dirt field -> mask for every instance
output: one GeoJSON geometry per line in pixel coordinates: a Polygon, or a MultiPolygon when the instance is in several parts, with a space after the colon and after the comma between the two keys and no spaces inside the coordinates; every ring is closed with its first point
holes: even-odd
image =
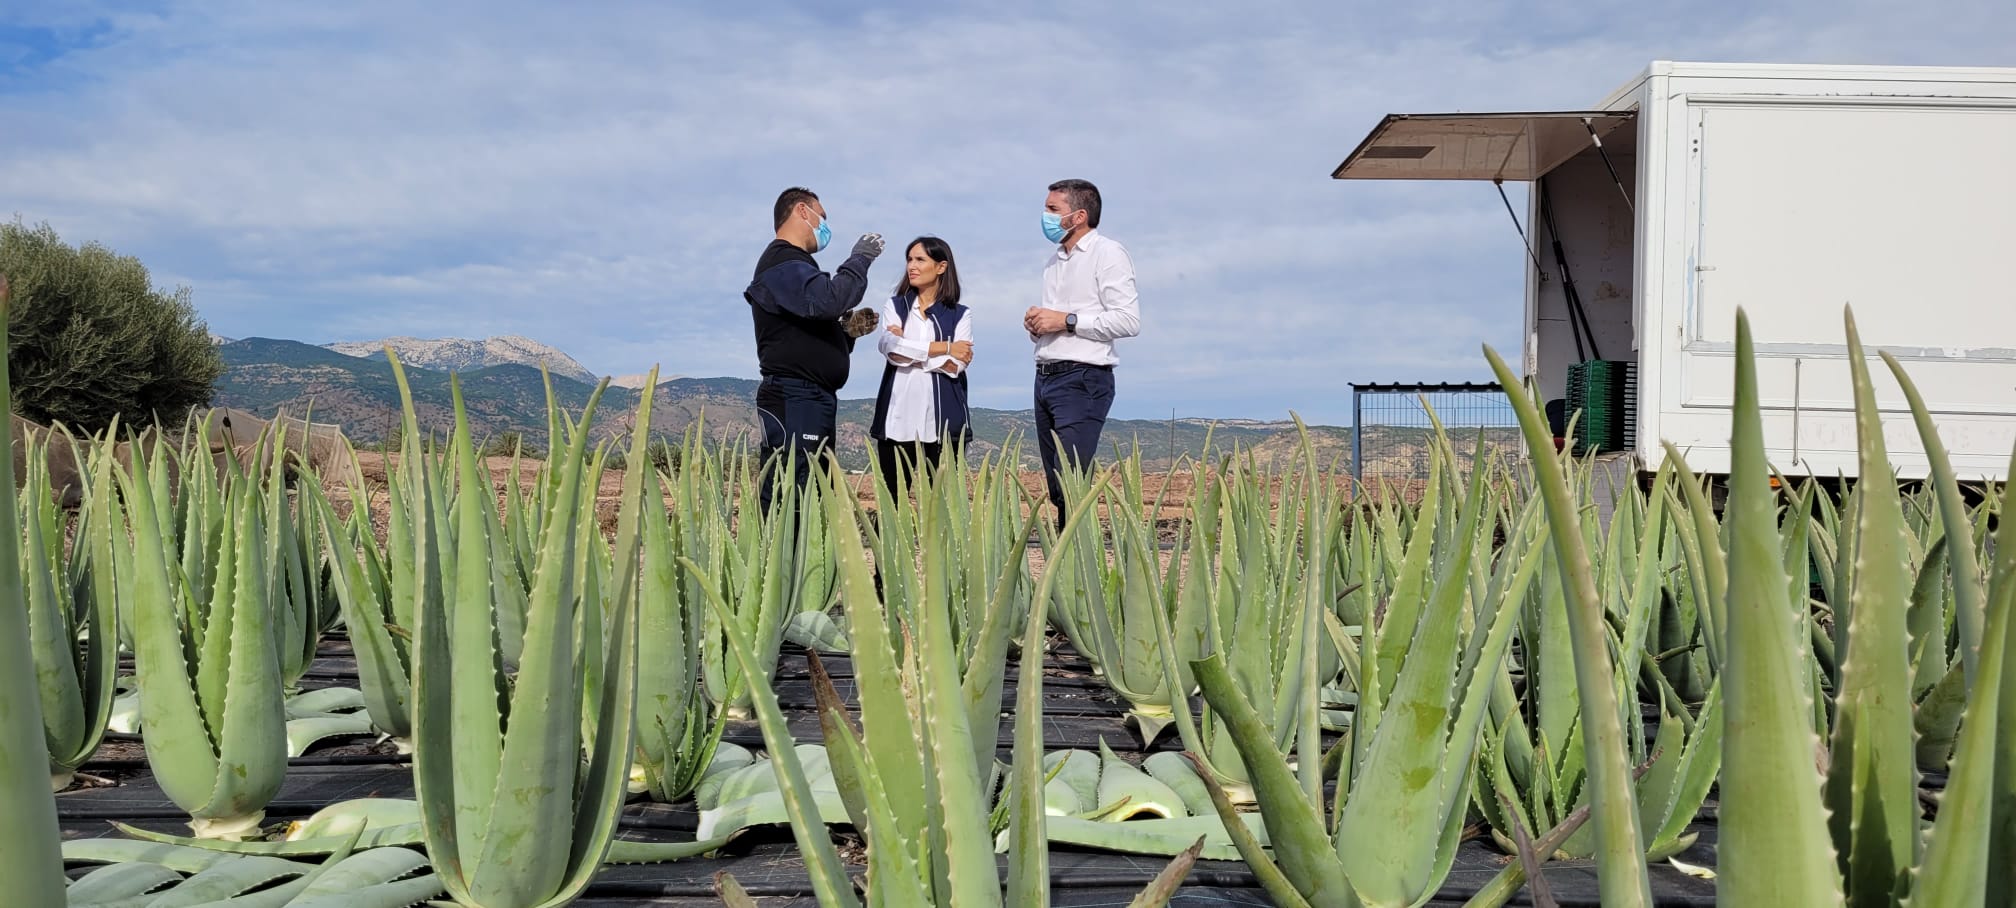
{"type": "MultiPolygon", "coordinates": [[[[1144,510],[1161,502],[1155,516],[1164,542],[1172,540],[1177,522],[1185,516],[1198,477],[1190,472],[1144,474],[1141,506],[1144,510]]],[[[371,509],[375,533],[381,542],[385,539],[389,512],[388,469],[396,465],[396,457],[374,452],[359,452],[358,458],[371,509]]],[[[596,491],[598,517],[604,532],[614,538],[625,473],[620,470],[606,470],[596,491]]],[[[512,480],[513,463],[510,457],[489,457],[484,460],[501,504],[512,480]]],[[[851,475],[846,478],[864,509],[872,511],[877,507],[868,475],[851,475]]],[[[340,515],[348,516],[350,496],[343,479],[331,476],[325,480],[340,515]]],[[[1043,473],[1036,471],[1022,471],[1020,481],[1032,499],[1040,500],[1046,494],[1043,473]]],[[[539,461],[520,461],[516,479],[521,489],[528,488],[536,479],[539,461]]],[[[1273,481],[1273,494],[1277,502],[1281,491],[1281,479],[1273,481]]]]}

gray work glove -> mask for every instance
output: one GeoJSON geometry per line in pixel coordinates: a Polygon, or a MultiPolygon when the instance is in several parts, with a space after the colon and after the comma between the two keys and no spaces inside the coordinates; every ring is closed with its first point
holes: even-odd
{"type": "Polygon", "coordinates": [[[874,309],[863,307],[848,312],[842,319],[845,332],[851,338],[860,338],[876,330],[879,322],[879,315],[874,309]]]}
{"type": "Polygon", "coordinates": [[[872,261],[882,253],[885,245],[884,240],[880,234],[871,233],[861,236],[853,247],[851,255],[856,256],[865,256],[872,261]]]}

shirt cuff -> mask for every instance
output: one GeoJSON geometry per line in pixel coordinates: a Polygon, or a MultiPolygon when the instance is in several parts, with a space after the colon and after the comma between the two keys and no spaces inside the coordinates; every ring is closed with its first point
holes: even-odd
{"type": "Polygon", "coordinates": [[[889,353],[909,360],[914,363],[926,361],[929,357],[929,343],[920,343],[904,338],[899,338],[891,345],[889,353]]]}

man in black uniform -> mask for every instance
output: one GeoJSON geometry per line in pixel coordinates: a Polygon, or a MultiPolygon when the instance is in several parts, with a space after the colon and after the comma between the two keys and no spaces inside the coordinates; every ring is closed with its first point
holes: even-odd
{"type": "Polygon", "coordinates": [[[766,513],[772,501],[775,471],[788,451],[795,460],[795,485],[801,490],[824,450],[835,442],[837,391],[846,383],[854,340],[875,330],[878,316],[872,307],[851,311],[862,302],[869,265],[884,249],[880,234],[864,234],[832,276],[821,271],[811,254],[824,249],[832,236],[822,203],[812,191],[794,186],[780,194],[772,211],[777,238],[764,250],[745,295],[752,315],[762,378],[756,400],[762,435],[760,455],[764,462],[760,501],[766,513]]]}

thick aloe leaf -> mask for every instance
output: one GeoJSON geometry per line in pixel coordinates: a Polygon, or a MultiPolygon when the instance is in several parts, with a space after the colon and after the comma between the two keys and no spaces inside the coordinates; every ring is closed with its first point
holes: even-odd
{"type": "Polygon", "coordinates": [[[727,604],[698,565],[682,557],[689,570],[694,571],[721,624],[729,649],[747,676],[756,682],[751,685],[752,700],[790,818],[794,836],[810,873],[812,885],[822,906],[859,905],[836,851],[814,807],[812,792],[793,747],[790,732],[768,679],[771,667],[760,661],[746,634],[736,622],[727,604]]]}
{"type": "Polygon", "coordinates": [[[148,908],[185,908],[228,899],[283,879],[300,877],[315,870],[314,866],[272,857],[246,856],[230,859],[200,871],[178,885],[148,902],[148,908]]]}
{"type": "Polygon", "coordinates": [[[1044,771],[1049,774],[1044,784],[1044,801],[1046,814],[1052,816],[1077,815],[1095,810],[1098,805],[1099,757],[1089,751],[1071,750],[1050,753],[1043,757],[1044,771]]]}
{"type": "Polygon", "coordinates": [[[63,521],[50,487],[47,443],[22,439],[35,448],[27,453],[28,474],[20,502],[20,575],[26,582],[26,608],[53,789],[68,784],[72,771],[97,750],[109,718],[115,679],[117,629],[116,584],[111,553],[110,456],[97,455],[71,562],[64,559],[63,521]]]}
{"type": "Polygon", "coordinates": [[[733,833],[689,842],[650,842],[615,840],[610,843],[603,863],[609,865],[660,863],[681,860],[710,854],[719,850],[733,838],[733,833]]]}
{"type": "MultiPolygon", "coordinates": [[[[1017,906],[1049,904],[1049,884],[1042,744],[1042,672],[1024,673],[1018,680],[1012,766],[1005,796],[1010,806],[1009,836],[1010,856],[1003,904],[1017,906]]],[[[1021,639],[1024,665],[1030,665],[1042,651],[1057,570],[1045,570],[1034,592],[1021,639]]],[[[1099,495],[1111,478],[1110,469],[1093,484],[1090,493],[1079,496],[1068,507],[1063,529],[1076,531],[1092,512],[1099,495]]]]}
{"type": "Polygon", "coordinates": [[[338,802],[322,808],[304,820],[289,824],[284,837],[289,841],[335,835],[361,823],[366,831],[363,847],[374,847],[368,837],[372,831],[391,826],[418,825],[422,820],[419,805],[410,799],[366,798],[338,802]]]}
{"type": "Polygon", "coordinates": [[[293,719],[313,717],[336,713],[343,713],[366,708],[366,700],[357,688],[331,687],[304,692],[285,699],[286,718],[293,719]]]}
{"type": "Polygon", "coordinates": [[[723,903],[731,908],[757,908],[757,903],[731,874],[724,871],[715,876],[716,890],[723,903]]]}
{"type": "MultiPolygon", "coordinates": [[[[63,903],[65,888],[54,800],[47,785],[49,758],[39,706],[33,657],[15,533],[0,531],[0,816],[7,819],[0,833],[0,879],[6,880],[12,896],[29,904],[56,905],[63,903]]],[[[16,489],[10,460],[0,478],[0,516],[17,514],[16,489]]],[[[0,400],[12,401],[5,350],[0,350],[0,400]]],[[[5,277],[0,277],[0,320],[8,315],[9,299],[5,277]]],[[[12,419],[0,431],[0,440],[12,445],[12,419]]]]}
{"type": "MultiPolygon", "coordinates": [[[[862,548],[849,545],[837,547],[842,601],[853,646],[852,657],[856,678],[888,679],[894,683],[858,685],[863,741],[887,791],[900,828],[923,831],[927,825],[927,806],[923,764],[919,757],[920,743],[911,719],[920,710],[914,699],[919,692],[906,683],[898,639],[893,636],[890,617],[884,611],[862,548]]],[[[823,498],[825,519],[836,527],[859,527],[860,513],[851,496],[834,495],[823,498]]],[[[884,581],[908,573],[904,571],[888,571],[884,581]]]]}
{"type": "MultiPolygon", "coordinates": [[[[1214,813],[1208,815],[1174,818],[1147,819],[1115,822],[1054,815],[1045,821],[1050,844],[1122,853],[1173,857],[1181,854],[1202,838],[1201,857],[1208,860],[1240,860],[1241,856],[1224,824],[1214,813]]],[[[1239,813],[1247,829],[1263,847],[1267,844],[1266,829],[1260,813],[1239,813]]],[[[1006,831],[996,838],[996,851],[1007,852],[1009,840],[1006,831]]]]}
{"type": "Polygon", "coordinates": [[[344,893],[397,880],[428,867],[425,855],[411,849],[394,847],[362,850],[336,862],[307,885],[296,897],[301,899],[344,893]]]}
{"type": "MultiPolygon", "coordinates": [[[[629,462],[641,465],[626,473],[626,497],[639,504],[626,510],[638,518],[619,524],[619,550],[640,549],[639,572],[635,581],[639,613],[638,760],[645,772],[648,790],[655,799],[669,802],[688,796],[718,752],[727,717],[714,711],[700,681],[701,641],[704,607],[690,591],[675,550],[675,526],[659,505],[665,495],[656,467],[648,466],[648,397],[641,403],[637,441],[629,462]]],[[[697,528],[681,525],[679,531],[694,532],[697,528]]]]}
{"type": "Polygon", "coordinates": [[[1685,831],[1704,803],[1721,767],[1724,729],[1722,689],[1719,680],[1710,690],[1708,698],[1680,750],[1670,795],[1665,801],[1662,823],[1645,825],[1649,833],[1648,854],[1679,850],[1672,847],[1684,839],[1692,840],[1685,831]]]}
{"type": "MultiPolygon", "coordinates": [[[[1923,864],[1915,869],[1909,902],[1914,908],[1980,906],[1993,887],[1990,881],[1991,851],[1996,814],[1996,739],[2009,737],[2010,715],[2008,705],[2002,701],[2016,592],[2016,575],[1998,565],[1998,584],[1988,602],[1987,620],[1973,687],[1948,783],[1939,800],[1939,811],[1929,830],[1923,864]]],[[[2005,522],[1996,542],[2009,544],[2002,536],[2016,537],[2005,522]]]]}
{"type": "Polygon", "coordinates": [[[1130,901],[1128,908],[1161,908],[1170,902],[1194,865],[1205,845],[1205,839],[1201,837],[1190,848],[1181,853],[1155,877],[1143,891],[1130,901]]]}
{"type": "Polygon", "coordinates": [[[1188,813],[1193,816],[1215,816],[1215,810],[1211,802],[1208,790],[1198,777],[1193,765],[1179,754],[1165,751],[1149,755],[1143,762],[1142,769],[1176,793],[1188,813]]]}
{"type": "Polygon", "coordinates": [[[984,568],[977,565],[982,558],[972,558],[978,582],[969,584],[968,595],[987,590],[985,618],[976,639],[972,639],[962,680],[962,698],[974,733],[972,745],[975,766],[991,766],[999,743],[998,724],[1002,710],[1006,655],[1016,633],[1015,618],[1025,615],[1029,604],[1018,597],[1018,593],[1026,593],[1026,541],[1041,515],[1033,507],[1018,525],[1010,516],[1002,524],[1009,532],[1020,530],[1005,540],[1005,554],[1013,563],[984,568]],[[987,570],[995,571],[991,591],[985,584],[987,570]]]}
{"type": "Polygon", "coordinates": [[[162,890],[183,879],[183,874],[157,864],[137,862],[108,865],[90,872],[74,881],[67,890],[67,905],[78,908],[129,899],[148,893],[162,890]]]}
{"type": "Polygon", "coordinates": [[[371,537],[349,531],[335,516],[333,508],[312,479],[304,485],[304,494],[314,497],[316,510],[332,548],[332,582],[345,629],[358,663],[359,684],[366,701],[366,710],[377,729],[402,742],[409,742],[412,735],[410,714],[411,672],[407,649],[388,628],[390,587],[386,571],[371,537]]]}
{"type": "Polygon", "coordinates": [[[1919,848],[1915,740],[1909,692],[1912,688],[1907,613],[1912,589],[1904,519],[1887,454],[1873,388],[1855,321],[1847,315],[1849,359],[1857,409],[1859,472],[1854,548],[1843,553],[1854,560],[1845,643],[1835,699],[1836,709],[1825,794],[1834,841],[1842,856],[1849,902],[1855,906],[1889,906],[1905,873],[1915,864],[1919,848]]]}
{"type": "Polygon", "coordinates": [[[1911,409],[1932,474],[1934,490],[1945,538],[1949,540],[1948,565],[1955,602],[1961,656],[1971,685],[1977,653],[1983,644],[1982,627],[1985,609],[1982,568],[1973,547],[1969,515],[1959,490],[1958,479],[1934,421],[1914,383],[1897,360],[1887,351],[1880,354],[1896,379],[1911,409]]]}
{"type": "MultiPolygon", "coordinates": [[[[145,842],[224,854],[257,855],[295,858],[323,856],[331,853],[348,840],[348,836],[328,834],[281,840],[230,841],[179,836],[138,828],[115,822],[114,826],[123,833],[145,842]]],[[[363,848],[379,848],[422,844],[423,838],[420,823],[415,822],[372,826],[359,837],[357,846],[363,848]]],[[[80,860],[66,851],[66,859],[80,860]]]]}
{"type": "MultiPolygon", "coordinates": [[[[1251,775],[1280,870],[1304,899],[1314,905],[1343,904],[1352,890],[1329,836],[1319,807],[1304,799],[1300,782],[1274,744],[1272,735],[1227,672],[1221,656],[1215,654],[1191,665],[1211,708],[1225,721],[1234,744],[1251,775]]],[[[1258,863],[1256,855],[1241,848],[1250,863],[1258,863]]]]}
{"type": "Polygon", "coordinates": [[[183,844],[161,843],[133,839],[92,838],[61,841],[60,858],[55,864],[59,868],[66,863],[101,864],[149,863],[163,866],[184,874],[192,874],[234,860],[237,856],[212,846],[244,846],[258,843],[205,843],[204,847],[183,844]]]}
{"type": "MultiPolygon", "coordinates": [[[[1995,745],[1995,775],[1989,800],[1992,805],[1989,853],[1992,857],[2016,854],[2016,732],[2016,718],[2016,671],[2007,664],[2016,652],[2016,616],[2007,616],[2002,656],[2001,719],[1995,745]]],[[[2016,538],[2008,533],[2010,515],[2016,515],[2016,472],[2012,472],[1996,497],[1990,499],[1990,505],[2000,505],[1988,597],[1994,608],[2016,611],[2016,538]]],[[[2016,904],[2016,862],[2003,860],[1991,866],[1987,889],[1987,904],[2016,904]]]]}
{"type": "Polygon", "coordinates": [[[294,719],[285,723],[288,758],[299,757],[320,741],[334,737],[367,735],[373,733],[374,727],[369,716],[361,715],[332,715],[316,716],[294,719]]]}
{"type": "Polygon", "coordinates": [[[1964,663],[1955,662],[1916,706],[1914,720],[1917,764],[1921,770],[1942,771],[1946,769],[1959,733],[1968,696],[1964,663]]]}
{"type": "Polygon", "coordinates": [[[408,908],[445,894],[446,890],[437,874],[427,874],[408,879],[367,886],[347,892],[304,897],[290,904],[287,908],[408,908]]]}
{"type": "MultiPolygon", "coordinates": [[[[191,878],[148,904],[148,908],[197,905],[211,908],[286,908],[327,875],[340,863],[350,859],[356,844],[358,829],[344,836],[342,842],[323,862],[290,880],[272,885],[263,885],[267,879],[279,879],[286,871],[274,874],[270,868],[283,868],[292,863],[280,859],[259,857],[245,858],[237,865],[221,865],[191,878]],[[229,894],[231,886],[246,879],[259,880],[252,886],[238,889],[236,894],[229,894]],[[239,875],[227,883],[225,879],[234,876],[230,872],[248,865],[254,868],[251,873],[239,875]]],[[[417,858],[412,852],[405,853],[417,858]]]]}
{"type": "Polygon", "coordinates": [[[1781,554],[1782,542],[1766,465],[1753,347],[1747,318],[1739,312],[1728,522],[1730,530],[1726,649],[1722,667],[1725,717],[1717,894],[1731,905],[1843,905],[1844,895],[1821,795],[1822,777],[1814,762],[1822,745],[1812,729],[1808,670],[1800,640],[1806,634],[1802,604],[1790,603],[1781,554]]]}
{"type": "Polygon", "coordinates": [[[1186,817],[1188,812],[1181,797],[1170,787],[1114,754],[1102,738],[1099,749],[1101,764],[1096,804],[1105,805],[1124,801],[1126,806],[1113,820],[1132,820],[1145,815],[1165,819],[1186,817]]]}
{"type": "MultiPolygon", "coordinates": [[[[1310,901],[1306,899],[1268,852],[1267,847],[1247,825],[1242,814],[1238,812],[1224,788],[1195,754],[1186,752],[1184,756],[1196,766],[1200,780],[1206,787],[1222,826],[1268,896],[1280,908],[1311,908],[1310,901]]],[[[1354,897],[1347,889],[1333,890],[1330,897],[1340,900],[1354,897]]]]}
{"type": "Polygon", "coordinates": [[[848,643],[844,632],[829,614],[822,611],[805,611],[794,614],[785,624],[782,639],[814,651],[832,653],[845,653],[848,649],[848,643]]]}
{"type": "Polygon", "coordinates": [[[821,723],[831,760],[832,778],[855,825],[867,841],[868,857],[867,889],[880,905],[924,908],[932,903],[930,888],[908,846],[914,831],[898,829],[886,792],[881,788],[856,730],[846,720],[844,709],[821,669],[818,675],[826,692],[821,694],[821,723]]]}
{"type": "MultiPolygon", "coordinates": [[[[952,904],[997,904],[1001,891],[987,827],[988,806],[980,767],[972,761],[974,735],[996,736],[998,727],[990,722],[984,730],[973,726],[965,704],[950,624],[949,603],[928,595],[919,605],[917,635],[920,696],[929,765],[941,814],[935,822],[944,829],[946,877],[951,889],[938,895],[952,904]]],[[[849,595],[856,593],[865,573],[854,568],[845,577],[849,595]]],[[[835,463],[832,473],[835,487],[846,487],[835,463]]]]}
{"type": "Polygon", "coordinates": [[[1547,512],[1568,605],[1569,629],[1575,650],[1574,669],[1581,702],[1581,725],[1586,752],[1601,891],[1605,905],[1650,905],[1650,885],[1643,861],[1645,849],[1632,794],[1632,775],[1625,744],[1603,602],[1598,595],[1589,556],[1558,460],[1547,453],[1552,450],[1552,436],[1521,381],[1487,345],[1486,354],[1517,413],[1547,512]]]}

